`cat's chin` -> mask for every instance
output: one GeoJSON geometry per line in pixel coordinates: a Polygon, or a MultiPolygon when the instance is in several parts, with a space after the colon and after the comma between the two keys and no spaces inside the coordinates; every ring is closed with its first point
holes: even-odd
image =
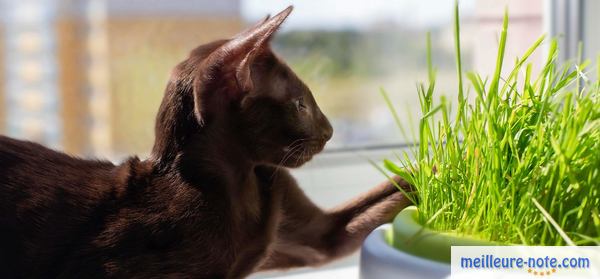
{"type": "Polygon", "coordinates": [[[314,154],[303,154],[301,155],[293,156],[283,164],[281,166],[289,168],[296,168],[301,166],[308,162],[313,158],[314,154]]]}

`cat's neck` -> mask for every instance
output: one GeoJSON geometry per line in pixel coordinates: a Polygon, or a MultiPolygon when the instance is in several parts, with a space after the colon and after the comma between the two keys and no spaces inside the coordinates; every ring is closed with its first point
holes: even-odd
{"type": "Polygon", "coordinates": [[[180,153],[181,163],[194,165],[200,170],[207,171],[217,169],[221,172],[226,170],[241,173],[251,171],[254,167],[253,159],[247,150],[247,146],[241,142],[239,137],[225,125],[214,125],[210,127],[206,127],[205,131],[193,135],[180,153]]]}
{"type": "Polygon", "coordinates": [[[230,185],[245,185],[248,179],[253,175],[256,164],[247,150],[247,146],[241,142],[240,136],[235,134],[235,129],[230,129],[232,123],[213,123],[204,127],[201,131],[192,135],[185,140],[185,144],[178,149],[173,156],[163,156],[161,161],[154,161],[155,167],[167,172],[176,173],[192,184],[198,183],[205,183],[216,184],[215,187],[220,187],[230,185]],[[167,160],[164,158],[173,158],[167,160]]]}
{"type": "Polygon", "coordinates": [[[224,125],[214,125],[215,129],[208,128],[204,131],[193,136],[183,150],[178,154],[174,169],[186,182],[195,187],[205,194],[214,193],[223,201],[228,201],[230,207],[228,211],[237,217],[232,220],[241,220],[242,215],[258,215],[259,210],[258,203],[261,199],[259,195],[259,183],[255,174],[256,164],[246,149],[245,145],[239,142],[240,139],[228,131],[218,127],[228,127],[224,125]]]}

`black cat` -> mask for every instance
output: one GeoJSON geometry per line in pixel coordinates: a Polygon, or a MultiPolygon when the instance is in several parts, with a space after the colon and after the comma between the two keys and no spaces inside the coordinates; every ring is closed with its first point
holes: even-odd
{"type": "MultiPolygon", "coordinates": [[[[388,182],[336,209],[325,211],[315,206],[304,194],[285,168],[300,166],[321,150],[332,135],[332,128],[305,84],[271,52],[268,41],[291,11],[291,7],[233,38],[200,46],[174,70],[157,117],[155,144],[149,159],[142,161],[134,157],[117,166],[108,162],[77,159],[33,143],[0,137],[0,278],[243,278],[254,271],[322,264],[355,251],[369,232],[389,220],[410,202],[388,182]]],[[[396,179],[404,188],[409,186],[396,179]]]]}

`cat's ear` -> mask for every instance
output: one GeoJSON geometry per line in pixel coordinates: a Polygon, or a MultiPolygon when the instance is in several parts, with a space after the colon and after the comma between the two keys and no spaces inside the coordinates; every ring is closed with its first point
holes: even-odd
{"type": "Polygon", "coordinates": [[[252,27],[237,35],[215,50],[204,60],[200,69],[200,78],[195,81],[194,91],[195,107],[195,113],[199,120],[202,119],[201,115],[201,96],[208,91],[208,88],[220,82],[220,86],[228,88],[225,93],[229,96],[222,96],[231,99],[240,99],[254,88],[251,70],[255,59],[265,50],[269,48],[268,44],[271,38],[293,9],[293,5],[289,7],[273,17],[267,17],[252,27]]]}
{"type": "Polygon", "coordinates": [[[269,40],[292,11],[293,7],[290,6],[272,18],[268,16],[256,25],[236,36],[223,46],[215,51],[211,56],[215,55],[222,58],[226,63],[222,65],[228,69],[225,70],[235,72],[236,81],[240,91],[246,93],[253,89],[253,85],[251,77],[251,66],[256,58],[264,49],[268,48],[269,40]]]}

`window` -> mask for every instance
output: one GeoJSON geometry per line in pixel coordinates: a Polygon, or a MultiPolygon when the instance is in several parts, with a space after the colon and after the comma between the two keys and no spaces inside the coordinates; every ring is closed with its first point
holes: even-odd
{"type": "MultiPolygon", "coordinates": [[[[16,1],[0,0],[3,22],[0,31],[3,85],[0,91],[0,129],[8,135],[38,141],[71,153],[119,159],[128,154],[148,154],[153,141],[153,123],[170,70],[196,46],[216,39],[229,37],[269,13],[277,12],[289,4],[280,1],[238,0],[213,1],[207,0],[147,0],[16,1]]],[[[418,120],[415,81],[426,79],[425,50],[425,34],[431,31],[434,59],[438,72],[438,91],[451,96],[456,92],[452,21],[452,1],[341,1],[323,0],[318,2],[306,1],[289,1],[297,7],[274,41],[275,48],[312,89],[323,110],[329,117],[335,128],[334,137],[328,146],[329,150],[384,147],[401,143],[407,139],[402,138],[379,92],[380,87],[387,91],[398,109],[405,126],[418,120]]],[[[466,67],[488,70],[495,52],[496,37],[505,4],[501,1],[483,0],[465,0],[461,2],[462,32],[462,54],[466,67]]],[[[510,1],[511,21],[507,57],[518,55],[543,31],[542,0],[529,1],[510,1]]]]}
{"type": "MultiPolygon", "coordinates": [[[[453,0],[376,0],[372,1],[356,0],[283,1],[277,0],[34,0],[23,1],[0,0],[0,134],[39,142],[74,154],[89,155],[118,160],[130,154],[146,155],[150,151],[154,137],[154,120],[170,70],[196,46],[213,40],[230,37],[266,15],[275,13],[292,3],[296,9],[273,41],[274,48],[311,88],[319,104],[334,126],[335,132],[325,154],[295,174],[309,196],[322,206],[332,206],[368,189],[384,178],[364,160],[347,151],[362,149],[377,149],[377,156],[385,156],[390,149],[404,142],[379,91],[380,86],[388,92],[402,119],[404,126],[416,125],[418,105],[415,83],[426,79],[425,49],[426,33],[431,32],[434,63],[438,71],[438,91],[451,97],[456,94],[452,15],[453,0]]],[[[541,34],[551,30],[554,36],[564,32],[554,28],[560,21],[555,19],[570,14],[560,6],[569,0],[461,0],[461,37],[463,62],[466,68],[492,74],[504,6],[508,6],[511,18],[505,63],[513,63],[513,58],[522,54],[541,34]]],[[[600,10],[599,1],[581,0],[581,15],[573,18],[582,22],[585,57],[594,58],[600,51],[600,38],[595,35],[600,19],[591,13],[600,10]]],[[[543,50],[533,56],[533,61],[543,61],[543,50]]],[[[356,262],[355,258],[341,263],[349,266],[356,262]]]]}
{"type": "MultiPolygon", "coordinates": [[[[453,1],[346,1],[342,2],[325,0],[316,2],[297,1],[297,11],[276,39],[275,44],[280,52],[299,73],[313,90],[323,109],[333,122],[336,131],[333,139],[329,145],[330,149],[353,149],[371,147],[388,147],[408,140],[400,135],[388,108],[379,93],[380,87],[385,89],[397,108],[404,127],[417,126],[419,116],[417,112],[419,106],[415,83],[426,79],[426,60],[425,55],[426,33],[431,32],[434,64],[437,69],[437,91],[455,98],[457,88],[452,24],[453,12],[453,1]]],[[[487,1],[465,0],[460,2],[463,66],[492,74],[497,48],[497,37],[501,24],[505,4],[510,7],[510,29],[506,57],[520,56],[544,31],[543,1],[487,1]]],[[[257,18],[272,10],[278,10],[286,5],[275,0],[269,1],[244,1],[248,18],[257,18]]],[[[532,60],[540,61],[542,57],[539,51],[532,60]]]]}
{"type": "Polygon", "coordinates": [[[582,21],[583,25],[583,39],[584,55],[586,59],[598,59],[600,56],[600,38],[597,34],[597,31],[600,26],[600,18],[597,17],[595,13],[600,10],[600,1],[587,0],[583,2],[583,17],[582,21]]]}

